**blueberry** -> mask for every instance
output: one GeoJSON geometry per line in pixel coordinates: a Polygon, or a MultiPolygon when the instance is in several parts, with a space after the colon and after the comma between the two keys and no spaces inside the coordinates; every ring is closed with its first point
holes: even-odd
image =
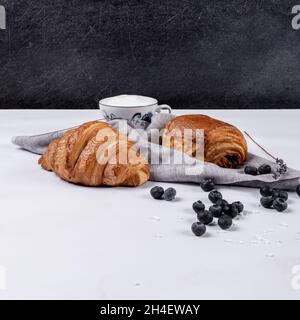
{"type": "Polygon", "coordinates": [[[233,202],[232,205],[232,206],[236,206],[238,210],[238,214],[239,213],[243,212],[244,208],[243,202],[242,204],[240,201],[235,201],[237,202],[233,202]]]}
{"type": "Polygon", "coordinates": [[[208,192],[214,189],[214,185],[215,187],[213,180],[211,179],[206,179],[202,181],[200,185],[203,190],[203,191],[208,192]]]}
{"type": "Polygon", "coordinates": [[[198,200],[198,201],[193,203],[193,207],[192,205],[194,211],[197,213],[201,212],[205,210],[205,205],[201,202],[203,201],[198,200]]]}
{"type": "Polygon", "coordinates": [[[169,188],[165,190],[163,197],[166,201],[171,201],[175,199],[176,195],[176,190],[173,188],[169,188]]]}
{"type": "Polygon", "coordinates": [[[231,217],[231,218],[235,218],[239,213],[239,211],[237,205],[233,204],[229,204],[228,206],[225,206],[223,210],[224,214],[225,214],[231,217]]]}
{"type": "Polygon", "coordinates": [[[300,185],[298,185],[296,189],[296,192],[300,198],[300,185]]]}
{"type": "Polygon", "coordinates": [[[151,196],[155,199],[162,199],[162,198],[164,194],[164,190],[163,188],[159,186],[154,186],[156,187],[153,187],[150,191],[151,196]]]}
{"type": "Polygon", "coordinates": [[[265,185],[261,187],[260,190],[260,194],[264,197],[272,196],[273,194],[273,190],[270,186],[266,185],[265,185]]]}
{"type": "Polygon", "coordinates": [[[285,200],[281,198],[278,198],[273,201],[273,205],[274,209],[275,209],[280,212],[281,212],[287,209],[287,204],[285,200]]]}
{"type": "Polygon", "coordinates": [[[288,193],[286,191],[282,190],[276,190],[274,193],[274,199],[276,198],[280,198],[286,201],[288,200],[288,193]]]}
{"type": "Polygon", "coordinates": [[[203,223],[199,222],[196,222],[192,224],[191,229],[194,234],[199,237],[200,236],[204,235],[206,231],[206,227],[203,223]]]}
{"type": "Polygon", "coordinates": [[[270,196],[268,197],[261,197],[260,201],[261,205],[265,208],[272,208],[274,199],[272,198],[274,197],[270,196]]]}
{"type": "Polygon", "coordinates": [[[221,229],[225,230],[231,227],[232,223],[232,218],[230,216],[226,215],[222,215],[218,220],[218,223],[221,228],[221,229]]]}
{"type": "Polygon", "coordinates": [[[244,172],[249,175],[253,175],[253,176],[257,175],[257,168],[252,166],[247,166],[244,168],[244,172]]]}
{"type": "Polygon", "coordinates": [[[239,207],[236,203],[232,203],[230,206],[230,211],[229,216],[232,216],[230,217],[235,218],[240,212],[239,207]]]}
{"type": "Polygon", "coordinates": [[[210,224],[213,220],[213,216],[209,211],[206,210],[199,212],[197,215],[198,220],[206,225],[210,224]]]}
{"type": "Polygon", "coordinates": [[[274,201],[277,198],[281,198],[285,200],[285,201],[288,200],[288,193],[286,191],[278,189],[274,189],[273,192],[273,194],[272,194],[274,201]]]}
{"type": "Polygon", "coordinates": [[[216,203],[218,200],[222,199],[222,195],[219,191],[215,190],[214,190],[210,192],[208,196],[209,200],[213,203],[216,203]]]}
{"type": "Polygon", "coordinates": [[[258,169],[259,174],[270,174],[271,172],[271,166],[267,164],[262,164],[264,165],[261,165],[258,169]]]}
{"type": "Polygon", "coordinates": [[[288,192],[283,190],[281,190],[279,194],[279,197],[285,200],[286,202],[288,199],[288,192]]]}
{"type": "Polygon", "coordinates": [[[231,209],[231,205],[229,204],[225,204],[227,205],[223,206],[222,210],[224,214],[230,215],[231,209]]]}
{"type": "Polygon", "coordinates": [[[222,214],[222,207],[218,205],[215,204],[215,205],[210,206],[209,211],[213,216],[214,217],[219,218],[222,214]]]}
{"type": "Polygon", "coordinates": [[[216,203],[216,205],[218,205],[222,207],[222,210],[227,204],[228,206],[228,202],[224,199],[219,199],[216,203]]]}

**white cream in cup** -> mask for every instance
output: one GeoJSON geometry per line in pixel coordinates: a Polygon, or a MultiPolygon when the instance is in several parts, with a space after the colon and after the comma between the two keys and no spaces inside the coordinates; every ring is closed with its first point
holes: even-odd
{"type": "Polygon", "coordinates": [[[165,104],[161,105],[158,105],[158,102],[155,98],[137,95],[119,95],[117,96],[111,97],[100,100],[99,107],[103,114],[106,120],[121,119],[127,120],[128,124],[136,128],[146,128],[151,122],[151,118],[155,113],[159,113],[163,110],[167,110],[171,114],[171,107],[165,104]]]}

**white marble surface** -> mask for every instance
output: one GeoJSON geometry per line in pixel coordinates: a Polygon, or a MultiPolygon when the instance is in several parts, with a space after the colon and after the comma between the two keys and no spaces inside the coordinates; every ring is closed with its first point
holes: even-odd
{"type": "MultiPolygon", "coordinates": [[[[72,126],[100,117],[99,110],[76,111],[2,110],[0,116],[0,264],[6,271],[6,290],[0,289],[0,299],[20,298],[57,299],[152,299],[226,299],[237,298],[264,299],[269,298],[300,299],[300,291],[292,287],[292,268],[300,263],[300,198],[295,194],[290,194],[289,209],[286,213],[279,213],[260,208],[258,191],[245,188],[219,188],[228,201],[240,200],[245,204],[247,215],[236,222],[232,231],[220,232],[217,226],[208,228],[206,237],[197,238],[190,232],[190,225],[197,219],[190,206],[196,200],[207,201],[207,195],[196,185],[172,185],[177,189],[178,197],[176,202],[155,201],[150,198],[149,190],[155,183],[149,182],[142,187],[134,189],[122,188],[87,188],[66,183],[54,175],[41,169],[37,164],[38,156],[21,150],[10,143],[11,136],[21,134],[35,134],[72,126]]],[[[232,123],[248,131],[276,155],[283,157],[291,167],[300,168],[299,130],[300,110],[248,111],[238,110],[234,111],[200,111],[232,123]]],[[[250,143],[250,150],[261,154],[259,150],[250,143]]],[[[160,184],[166,187],[171,184],[160,184]]]]}

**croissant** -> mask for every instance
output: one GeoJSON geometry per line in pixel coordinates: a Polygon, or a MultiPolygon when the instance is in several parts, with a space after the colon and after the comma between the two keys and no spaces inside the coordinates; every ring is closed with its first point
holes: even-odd
{"type": "Polygon", "coordinates": [[[247,158],[247,143],[242,133],[235,127],[229,124],[205,115],[185,115],[176,117],[166,124],[162,145],[181,150],[190,156],[203,160],[203,154],[205,161],[214,163],[222,167],[229,168],[235,168],[243,164],[247,158]],[[191,143],[185,143],[182,138],[184,129],[192,129],[191,143]],[[204,145],[199,142],[199,139],[196,139],[196,129],[204,129],[204,145]],[[199,152],[200,148],[204,148],[203,152],[199,152]]]}
{"type": "Polygon", "coordinates": [[[67,181],[88,186],[99,186],[103,185],[112,186],[137,186],[146,182],[149,178],[150,172],[148,163],[142,155],[133,148],[134,143],[127,138],[127,136],[121,134],[115,129],[106,123],[99,121],[93,121],[84,124],[77,128],[69,130],[61,137],[51,142],[43,156],[39,160],[39,164],[46,170],[55,172],[58,176],[67,181]]]}

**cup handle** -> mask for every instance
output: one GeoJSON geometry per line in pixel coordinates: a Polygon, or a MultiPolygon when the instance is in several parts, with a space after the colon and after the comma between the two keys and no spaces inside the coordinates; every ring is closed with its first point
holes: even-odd
{"type": "Polygon", "coordinates": [[[161,113],[162,110],[168,110],[168,113],[171,114],[172,112],[172,110],[170,106],[166,104],[161,104],[163,105],[159,105],[155,111],[158,113],[161,113]]]}

